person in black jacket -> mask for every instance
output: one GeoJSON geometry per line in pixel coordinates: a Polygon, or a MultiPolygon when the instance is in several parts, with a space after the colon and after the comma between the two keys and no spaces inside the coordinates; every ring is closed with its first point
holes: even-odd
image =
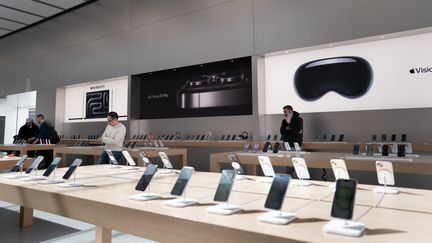
{"type": "Polygon", "coordinates": [[[287,105],[283,107],[284,117],[281,124],[280,131],[280,132],[283,137],[283,141],[289,143],[292,148],[294,146],[294,142],[296,142],[301,146],[302,146],[303,138],[303,120],[298,112],[294,111],[292,106],[288,105],[287,105]]]}
{"type": "Polygon", "coordinates": [[[20,129],[18,135],[18,139],[25,139],[27,143],[32,143],[35,141],[39,134],[39,129],[34,123],[32,119],[28,118],[27,120],[26,118],[26,122],[20,129]]]}

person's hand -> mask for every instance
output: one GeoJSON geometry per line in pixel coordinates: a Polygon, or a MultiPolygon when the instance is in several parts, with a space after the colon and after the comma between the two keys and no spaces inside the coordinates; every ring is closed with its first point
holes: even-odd
{"type": "Polygon", "coordinates": [[[30,138],[26,141],[29,143],[32,143],[37,139],[34,137],[30,138]]]}

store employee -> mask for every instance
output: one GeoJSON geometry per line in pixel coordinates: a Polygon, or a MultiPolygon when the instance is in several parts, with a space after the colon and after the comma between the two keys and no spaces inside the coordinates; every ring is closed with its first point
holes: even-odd
{"type": "MultiPolygon", "coordinates": [[[[121,153],[126,133],[126,128],[123,124],[119,122],[118,118],[118,114],[115,112],[110,112],[107,116],[107,120],[108,124],[104,132],[100,138],[101,142],[105,143],[105,149],[113,152],[114,157],[118,160],[122,157],[122,153],[121,153]]],[[[109,164],[109,158],[105,150],[101,155],[99,162],[101,164],[109,164]]]]}
{"type": "Polygon", "coordinates": [[[289,105],[283,106],[284,118],[282,121],[280,129],[280,132],[283,137],[283,141],[289,143],[291,147],[293,147],[295,142],[299,143],[300,146],[302,146],[303,136],[303,120],[298,112],[294,111],[292,106],[289,105]]]}

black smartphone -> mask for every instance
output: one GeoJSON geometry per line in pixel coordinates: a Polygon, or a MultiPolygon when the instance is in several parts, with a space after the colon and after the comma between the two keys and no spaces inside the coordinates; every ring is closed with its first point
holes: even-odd
{"type": "Polygon", "coordinates": [[[141,139],[145,140],[148,136],[147,135],[143,135],[145,136],[141,139]]]}
{"type": "Polygon", "coordinates": [[[378,135],[374,134],[372,136],[372,142],[376,142],[377,138],[377,136],[378,135]]]}
{"type": "Polygon", "coordinates": [[[50,175],[54,170],[57,166],[61,160],[61,157],[56,157],[51,163],[45,171],[43,175],[43,176],[47,177],[51,176],[50,175]]]}
{"type": "Polygon", "coordinates": [[[126,143],[125,143],[123,147],[126,148],[128,148],[131,143],[131,141],[130,141],[126,143]]]}
{"type": "Polygon", "coordinates": [[[273,147],[273,153],[278,153],[280,148],[280,143],[279,142],[275,142],[274,146],[273,147]]]}
{"type": "Polygon", "coordinates": [[[201,140],[204,140],[205,136],[206,135],[202,135],[201,138],[201,140]]]}
{"type": "Polygon", "coordinates": [[[399,157],[405,157],[406,152],[406,148],[404,144],[398,144],[397,147],[398,150],[397,155],[399,157]]]}
{"type": "Polygon", "coordinates": [[[391,140],[392,142],[396,141],[397,137],[396,138],[396,134],[392,134],[391,136],[391,140]]]}
{"type": "Polygon", "coordinates": [[[353,153],[352,151],[353,155],[359,155],[360,151],[360,145],[359,144],[355,144],[353,147],[353,153]]]}
{"type": "Polygon", "coordinates": [[[26,156],[28,155],[22,155],[21,157],[11,169],[10,172],[17,172],[19,171],[21,167],[24,163],[28,157],[26,156]]]}
{"type": "Polygon", "coordinates": [[[271,135],[268,135],[267,137],[267,141],[270,141],[271,139],[271,135]]]}
{"type": "Polygon", "coordinates": [[[233,142],[236,138],[236,135],[232,135],[232,140],[233,142]]]}
{"type": "Polygon", "coordinates": [[[221,140],[223,141],[225,139],[225,135],[222,135],[220,139],[221,140]]]}
{"type": "Polygon", "coordinates": [[[381,142],[386,142],[387,137],[386,134],[381,134],[381,142]]]}
{"type": "Polygon", "coordinates": [[[69,168],[66,172],[63,177],[63,179],[69,179],[72,174],[74,173],[77,168],[77,167],[81,165],[82,161],[81,159],[75,159],[69,168]]]}
{"type": "Polygon", "coordinates": [[[289,183],[291,179],[291,176],[287,174],[281,174],[277,173],[275,175],[269,192],[265,203],[265,208],[273,209],[276,210],[280,210],[282,207],[285,196],[289,183]]]}
{"type": "Polygon", "coordinates": [[[267,152],[269,148],[270,150],[271,147],[271,143],[270,142],[266,142],[263,149],[263,152],[267,152]]]}
{"type": "Polygon", "coordinates": [[[373,156],[374,150],[374,145],[372,144],[366,144],[366,156],[373,156]]]}
{"type": "Polygon", "coordinates": [[[382,152],[382,156],[389,156],[389,145],[387,144],[384,144],[384,146],[383,144],[381,148],[382,152]]]}
{"type": "Polygon", "coordinates": [[[186,166],[184,167],[183,167],[177,180],[171,192],[172,195],[181,196],[183,193],[186,187],[188,182],[192,175],[194,171],[194,168],[192,167],[186,166]]]}
{"type": "Polygon", "coordinates": [[[346,219],[350,220],[353,216],[354,207],[356,190],[357,185],[357,181],[353,179],[338,179],[336,182],[336,190],[334,195],[331,213],[331,216],[337,218],[346,219]]]}
{"type": "Polygon", "coordinates": [[[332,142],[335,141],[336,137],[336,135],[334,134],[332,135],[331,136],[331,140],[332,142]]]}
{"type": "Polygon", "coordinates": [[[327,139],[327,136],[328,135],[324,134],[322,140],[324,143],[327,139]]]}
{"type": "Polygon", "coordinates": [[[173,140],[174,136],[175,135],[171,135],[169,138],[169,140],[173,140]]]}
{"type": "Polygon", "coordinates": [[[228,134],[226,137],[226,141],[229,141],[231,137],[232,136],[228,134]]]}
{"type": "Polygon", "coordinates": [[[343,142],[344,138],[344,134],[340,134],[338,141],[341,142],[343,142]]]}
{"type": "Polygon", "coordinates": [[[407,134],[402,134],[401,137],[401,142],[406,142],[407,140],[407,134]]]}
{"type": "Polygon", "coordinates": [[[214,197],[214,201],[223,202],[224,202],[228,201],[231,190],[233,185],[236,172],[235,170],[222,170],[222,172],[220,180],[214,197]]]}
{"type": "Polygon", "coordinates": [[[191,136],[192,135],[187,135],[185,140],[189,140],[191,136]]]}
{"type": "Polygon", "coordinates": [[[39,156],[35,158],[30,166],[30,168],[29,166],[25,172],[26,174],[30,174],[33,170],[38,168],[39,164],[44,160],[44,157],[43,156],[39,156]]]}
{"type": "Polygon", "coordinates": [[[275,136],[274,134],[273,141],[277,141],[278,139],[278,135],[276,134],[275,136]]]}
{"type": "Polygon", "coordinates": [[[148,164],[146,169],[143,174],[135,188],[135,190],[144,191],[145,191],[150,182],[156,171],[158,166],[154,164],[148,164]]]}
{"type": "Polygon", "coordinates": [[[131,140],[135,140],[137,136],[136,134],[132,136],[134,137],[131,138],[131,140]]]}
{"type": "Polygon", "coordinates": [[[248,152],[250,145],[249,143],[246,143],[243,148],[243,152],[248,152]]]}
{"type": "Polygon", "coordinates": [[[137,143],[135,140],[134,143],[133,141],[130,145],[130,148],[133,148],[131,149],[135,148],[135,147],[137,143]]]}

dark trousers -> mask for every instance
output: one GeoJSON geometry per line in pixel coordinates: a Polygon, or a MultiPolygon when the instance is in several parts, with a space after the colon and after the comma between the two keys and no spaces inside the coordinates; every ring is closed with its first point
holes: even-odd
{"type": "MultiPolygon", "coordinates": [[[[105,150],[101,155],[98,161],[98,164],[110,164],[110,160],[108,155],[105,150]]],[[[116,160],[119,161],[122,155],[122,152],[120,151],[112,151],[113,154],[116,160]]]]}

